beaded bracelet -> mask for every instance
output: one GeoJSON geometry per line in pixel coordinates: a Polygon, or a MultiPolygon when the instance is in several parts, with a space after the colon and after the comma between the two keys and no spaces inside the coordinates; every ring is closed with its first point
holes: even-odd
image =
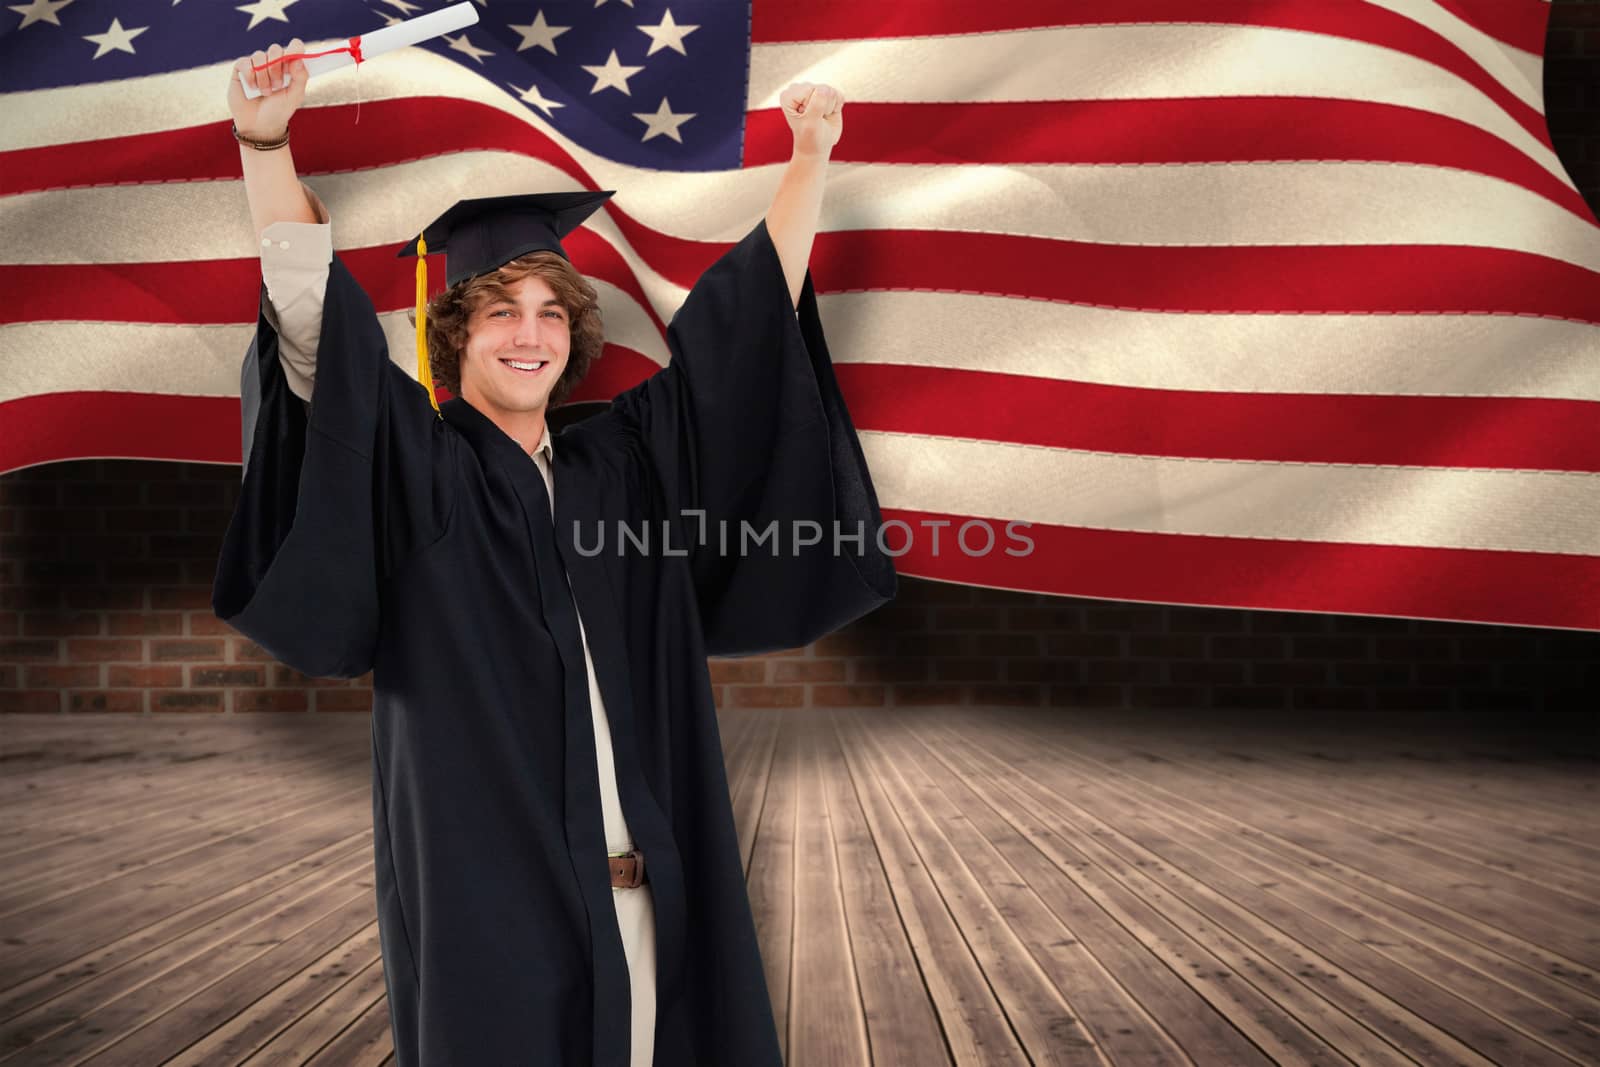
{"type": "Polygon", "coordinates": [[[241,144],[247,145],[254,149],[264,151],[278,149],[289,144],[289,132],[286,128],[281,139],[273,142],[256,141],[241,134],[235,122],[231,125],[233,137],[241,144]]]}

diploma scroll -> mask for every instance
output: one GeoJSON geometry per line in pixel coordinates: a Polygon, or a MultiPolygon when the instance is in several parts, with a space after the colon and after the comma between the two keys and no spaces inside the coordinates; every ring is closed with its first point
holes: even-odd
{"type": "MultiPolygon", "coordinates": [[[[478,22],[477,8],[471,0],[464,0],[449,7],[420,15],[348,40],[348,46],[326,54],[308,57],[304,61],[308,76],[346,67],[407,46],[420,43],[446,33],[463,29],[478,22]]],[[[255,99],[262,95],[247,77],[248,72],[240,71],[239,76],[246,98],[255,99]]]]}

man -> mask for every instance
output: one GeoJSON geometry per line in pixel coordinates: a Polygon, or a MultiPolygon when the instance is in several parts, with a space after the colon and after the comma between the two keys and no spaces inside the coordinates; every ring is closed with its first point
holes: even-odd
{"type": "MultiPolygon", "coordinates": [[[[598,414],[551,436],[544,417],[574,364],[574,337],[597,322],[559,240],[609,194],[569,194],[460,203],[420,236],[445,242],[451,290],[434,302],[432,366],[461,390],[436,412],[429,391],[391,361],[372,306],[328,244],[326,215],[299,183],[287,146],[289,119],[304,97],[304,68],[296,61],[255,73],[262,98],[247,102],[232,79],[229,98],[266,283],[241,385],[245,454],[241,494],[223,545],[212,599],[216,613],[284,662],[312,676],[373,676],[373,787],[378,915],[398,1064],[781,1064],[781,1057],[743,878],[705,657],[803,646],[894,596],[894,567],[875,539],[882,519],[858,441],[833,377],[807,269],[827,158],[842,129],[841,97],[827,86],[791,85],[782,96],[796,147],[765,220],[702,275],[668,328],[671,363],[598,414]],[[648,551],[620,550],[621,525],[654,538],[648,551]]],[[[277,46],[235,68],[261,67],[283,53],[277,46]]]]}

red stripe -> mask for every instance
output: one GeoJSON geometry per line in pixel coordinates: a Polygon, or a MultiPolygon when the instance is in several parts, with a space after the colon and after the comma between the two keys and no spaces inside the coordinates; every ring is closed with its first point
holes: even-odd
{"type": "MultiPolygon", "coordinates": [[[[1319,34],[1363,42],[1417,57],[1474,85],[1542,143],[1551,145],[1541,112],[1517,97],[1449,39],[1401,14],[1367,3],[1328,4],[1325,0],[1209,0],[1201,6],[1190,0],[1119,0],[1114,4],[1065,4],[1055,0],[1010,0],[1006,3],[975,3],[970,0],[924,0],[903,4],[864,4],[850,0],[814,0],[803,4],[777,0],[757,0],[752,11],[752,42],[758,44],[989,33],[1038,28],[1159,23],[1255,26],[1319,34]]],[[[1527,13],[1519,6],[1518,12],[1494,19],[1495,26],[1516,27],[1519,38],[1527,38],[1527,13]]],[[[1457,5],[1478,15],[1501,0],[1471,0],[1457,5]]],[[[1528,50],[1543,54],[1543,21],[1536,45],[1528,50]]]]}
{"type": "MultiPolygon", "coordinates": [[[[1440,166],[1501,178],[1553,201],[1592,224],[1595,215],[1580,195],[1560,178],[1493,134],[1458,120],[1408,108],[1351,101],[1266,97],[1201,99],[939,104],[850,103],[850,129],[832,154],[836,162],[951,164],[1095,163],[1146,164],[1314,160],[1355,160],[1440,166]]],[[[357,171],[462,151],[498,149],[549,162],[589,189],[598,185],[562,147],[513,116],[478,103],[437,98],[367,102],[359,126],[352,106],[304,109],[296,115],[293,145],[302,175],[357,171]],[[416,133],[402,140],[387,134],[399,127],[416,133]],[[421,143],[432,149],[423,157],[412,148],[421,143]]],[[[239,178],[237,148],[218,123],[184,129],[0,153],[0,196],[65,188],[239,178]]],[[[745,166],[781,163],[790,156],[792,137],[779,111],[772,109],[747,114],[745,166]]]]}
{"type": "MultiPolygon", "coordinates": [[[[237,396],[189,396],[102,391],[77,391],[31,395],[0,403],[0,474],[45,463],[87,458],[116,458],[240,464],[241,414],[237,396]]],[[[607,344],[602,355],[568,402],[605,401],[660,369],[647,357],[623,346],[607,344]]],[[[452,395],[442,386],[435,390],[441,404],[452,395]]]]}
{"type": "MultiPolygon", "coordinates": [[[[885,528],[884,545],[898,556],[895,567],[900,574],[996,588],[1108,599],[1307,612],[1391,616],[1600,631],[1600,559],[1586,555],[1352,544],[1115,531],[1037,524],[1018,528],[1012,537],[1003,518],[983,517],[994,536],[994,550],[968,557],[955,538],[969,516],[886,508],[882,516],[911,526],[885,528]],[[946,520],[935,556],[930,524],[946,520]]],[[[967,530],[967,548],[979,553],[986,541],[983,526],[972,526],[967,530]]]]}
{"type": "MultiPolygon", "coordinates": [[[[1594,211],[1573,187],[1501,138],[1462,121],[1410,108],[1354,101],[1271,97],[1025,102],[968,105],[847,103],[847,130],[830,157],[839,163],[1151,164],[1331,160],[1413,164],[1451,168],[1506,180],[1553,202],[1594,226],[1594,211]]],[[[746,123],[745,164],[751,167],[787,161],[793,139],[780,109],[749,112],[746,123]]]]}
{"type": "Polygon", "coordinates": [[[1548,23],[1552,16],[1553,5],[1547,0],[1434,0],[1437,4],[1483,32],[1534,55],[1543,56],[1548,23]]]}
{"type": "MultiPolygon", "coordinates": [[[[232,324],[254,322],[261,279],[259,258],[119,264],[58,264],[0,265],[0,289],[9,295],[0,306],[0,324],[49,321],[82,321],[91,310],[96,321],[180,324],[232,324]],[[94,294],[86,305],[85,292],[94,294]]],[[[397,259],[397,246],[341,250],[339,256],[381,312],[413,308],[415,299],[415,258],[397,259]]],[[[666,330],[632,271],[614,247],[585,228],[562,240],[587,277],[616,286],[637,300],[659,332],[666,330]]],[[[444,288],[445,266],[443,254],[429,256],[429,293],[436,294],[444,288]]]]}
{"type": "MultiPolygon", "coordinates": [[[[1124,246],[1001,235],[912,231],[854,231],[817,235],[811,262],[819,292],[918,290],[975,293],[1120,308],[1192,313],[1524,314],[1600,323],[1600,274],[1535,254],[1497,249],[1426,245],[1180,247],[1124,246]]],[[[221,323],[253,320],[260,264],[253,258],[196,262],[93,265],[0,265],[0,287],[10,298],[0,306],[0,322],[83,319],[86,284],[98,319],[144,322],[221,323]]],[[[665,277],[686,289],[727,246],[660,237],[620,218],[619,224],[638,253],[665,277]]],[[[381,311],[409,307],[415,299],[409,266],[397,267],[392,248],[348,250],[340,254],[381,311]]],[[[586,272],[621,286],[643,303],[642,289],[603,240],[580,230],[572,244],[573,258],[586,272]]]]}
{"type": "Polygon", "coordinates": [[[1140,455],[1293,463],[1325,463],[1600,472],[1600,403],[1560,399],[1231,393],[1134,388],[1004,374],[898,365],[846,363],[835,367],[857,429],[940,436],[1140,455]]]}

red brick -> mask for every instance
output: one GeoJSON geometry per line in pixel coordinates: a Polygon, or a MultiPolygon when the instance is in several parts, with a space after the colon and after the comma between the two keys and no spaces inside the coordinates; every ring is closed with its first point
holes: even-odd
{"type": "Polygon", "coordinates": [[[0,688],[17,688],[19,680],[19,666],[0,663],[0,688]]]}
{"type": "Polygon", "coordinates": [[[206,586],[174,586],[166,588],[151,588],[151,607],[156,610],[211,611],[211,589],[206,586]]]}
{"type": "Polygon", "coordinates": [[[129,687],[150,688],[154,687],[177,688],[184,684],[182,666],[127,666],[113,665],[108,668],[107,684],[113,687],[129,687]]]}
{"type": "Polygon", "coordinates": [[[0,713],[61,713],[63,706],[63,692],[59,690],[19,690],[7,689],[0,691],[0,713]]]}
{"type": "Polygon", "coordinates": [[[1272,635],[1215,635],[1210,638],[1209,649],[1211,656],[1215,658],[1241,659],[1283,658],[1286,650],[1285,638],[1272,635]]]}
{"type": "Polygon", "coordinates": [[[102,684],[100,664],[52,665],[30,665],[25,668],[24,683],[27,687],[44,688],[94,687],[102,684]]]}
{"type": "Polygon", "coordinates": [[[993,607],[940,607],[935,610],[931,628],[938,630],[993,630],[999,628],[1001,617],[1000,609],[993,607]]]}
{"type": "Polygon", "coordinates": [[[1250,676],[1252,682],[1262,684],[1319,685],[1327,682],[1328,666],[1324,662],[1291,661],[1287,662],[1261,662],[1252,664],[1250,676]]]}
{"type": "Polygon", "coordinates": [[[1132,707],[1141,708],[1190,708],[1199,709],[1206,707],[1206,691],[1202,688],[1190,686],[1136,686],[1129,689],[1129,702],[1132,707]]]}
{"type": "Polygon", "coordinates": [[[1235,708],[1285,708],[1289,707],[1287,690],[1280,687],[1219,687],[1213,691],[1213,706],[1235,708]]]}
{"type": "Polygon", "coordinates": [[[110,712],[140,714],[144,711],[145,692],[141,690],[92,690],[68,693],[69,712],[110,712]]]}
{"type": "Polygon", "coordinates": [[[135,639],[70,638],[66,642],[66,657],[69,662],[94,661],[142,661],[144,657],[141,640],[135,639]]]}
{"type": "Polygon", "coordinates": [[[255,642],[246,638],[231,638],[226,642],[228,649],[228,662],[250,662],[275,663],[277,659],[255,642]]]}
{"type": "Polygon", "coordinates": [[[1031,657],[1040,655],[1041,647],[1039,637],[1033,634],[1027,634],[1002,632],[990,634],[978,634],[973,636],[973,651],[980,656],[1007,657],[1031,657]]]}
{"type": "Polygon", "coordinates": [[[1014,659],[1005,661],[1005,677],[1008,682],[1048,683],[1075,683],[1082,680],[1082,663],[1076,660],[1066,659],[1036,659],[1014,659]]]}
{"type": "Polygon", "coordinates": [[[61,651],[60,642],[54,639],[38,639],[9,638],[0,640],[0,659],[11,661],[59,661],[61,651]]]}
{"type": "Polygon", "coordinates": [[[265,686],[265,665],[254,667],[189,667],[190,675],[189,684],[196,687],[265,686]]]}
{"type": "Polygon", "coordinates": [[[998,680],[1000,671],[998,663],[991,659],[970,659],[941,659],[934,662],[934,679],[943,682],[981,682],[998,680]]]}
{"type": "Polygon", "coordinates": [[[886,688],[881,685],[850,685],[818,684],[811,687],[811,704],[818,706],[880,706],[886,704],[886,688]]]}
{"type": "Polygon", "coordinates": [[[1017,630],[1080,630],[1083,624],[1082,609],[1075,607],[1051,607],[1017,606],[1008,609],[1008,616],[1011,627],[1017,630]]]}
{"type": "Polygon", "coordinates": [[[964,634],[912,634],[896,636],[893,641],[893,654],[897,657],[924,657],[959,656],[969,653],[972,637],[964,634]]]}
{"type": "MultiPolygon", "coordinates": [[[[1413,666],[1409,663],[1394,663],[1342,662],[1332,664],[1334,682],[1338,685],[1382,686],[1407,685],[1412,682],[1413,666]]],[[[1325,679],[1317,678],[1319,683],[1325,679]]]]}
{"type": "Polygon", "coordinates": [[[187,633],[192,636],[232,635],[238,633],[233,627],[218,618],[210,611],[190,611],[181,613],[180,617],[186,620],[187,633]]]}
{"type": "Polygon", "coordinates": [[[913,658],[877,659],[851,659],[854,682],[917,682],[927,680],[931,664],[925,659],[913,658]]]}
{"type": "Polygon", "coordinates": [[[1103,633],[1084,633],[1080,634],[1050,634],[1045,636],[1045,653],[1052,657],[1106,657],[1120,655],[1122,648],[1122,639],[1120,635],[1103,633]]]}
{"type": "Polygon", "coordinates": [[[372,708],[372,693],[370,689],[330,689],[318,690],[315,694],[315,711],[320,712],[370,712],[372,708]]]}
{"type": "MultiPolygon", "coordinates": [[[[840,659],[799,659],[797,660],[780,660],[774,663],[773,682],[778,683],[801,682],[843,682],[847,675],[847,661],[840,659]]],[[[756,681],[761,679],[750,679],[756,681]]]]}
{"type": "Polygon", "coordinates": [[[116,586],[100,584],[90,588],[70,588],[65,590],[64,600],[66,608],[111,611],[142,611],[146,609],[146,591],[142,586],[124,585],[116,586]]]}
{"type": "Polygon", "coordinates": [[[1241,684],[1245,681],[1247,665],[1243,662],[1172,662],[1168,664],[1169,678],[1174,684],[1241,684]]]}
{"type": "Polygon", "coordinates": [[[221,661],[224,651],[224,642],[216,639],[151,638],[150,643],[150,661],[155,662],[167,662],[183,660],[194,661],[221,661]]]}
{"type": "Polygon", "coordinates": [[[1295,688],[1292,693],[1292,705],[1295,709],[1318,710],[1370,710],[1373,705],[1373,691],[1369,688],[1343,687],[1327,687],[1323,688],[1295,688]]]}
{"type": "Polygon", "coordinates": [[[1091,661],[1085,664],[1084,680],[1091,684],[1118,683],[1158,683],[1166,680],[1164,676],[1164,664],[1158,661],[1142,660],[1114,659],[1091,661]]]}
{"type": "Polygon", "coordinates": [[[299,689],[262,689],[258,690],[240,690],[233,694],[235,711],[239,713],[258,712],[306,712],[310,705],[309,692],[299,689]]]}
{"type": "Polygon", "coordinates": [[[803,705],[804,697],[804,687],[796,685],[786,686],[758,685],[730,685],[727,690],[729,706],[737,708],[781,707],[798,707],[803,705]]]}
{"type": "Polygon", "coordinates": [[[1143,632],[1158,632],[1166,629],[1167,614],[1164,608],[1149,606],[1119,606],[1115,607],[1090,607],[1085,610],[1085,629],[1092,631],[1143,632]]]}
{"type": "Polygon", "coordinates": [[[892,687],[892,703],[898,706],[957,705],[962,704],[962,688],[957,685],[897,684],[892,687]]]}
{"type": "MultiPolygon", "coordinates": [[[[108,561],[105,567],[107,583],[145,586],[156,583],[177,583],[181,577],[181,570],[175,563],[144,559],[108,561]]],[[[158,604],[151,600],[155,607],[172,606],[158,604]]]]}
{"type": "Polygon", "coordinates": [[[763,683],[767,676],[767,664],[762,658],[740,658],[738,659],[712,659],[708,661],[708,668],[711,681],[715,684],[742,683],[763,683]]]}
{"type": "Polygon", "coordinates": [[[1408,661],[1425,660],[1442,661],[1454,658],[1455,644],[1451,639],[1440,637],[1380,637],[1376,640],[1375,653],[1379,660],[1404,660],[1408,661]]]}
{"type": "Polygon", "coordinates": [[[152,712],[175,711],[211,712],[219,713],[224,710],[225,693],[220,691],[176,690],[155,689],[148,691],[152,712]]]}
{"type": "Polygon", "coordinates": [[[1128,651],[1131,656],[1146,658],[1175,659],[1197,659],[1204,656],[1206,637],[1198,634],[1161,634],[1157,635],[1133,634],[1128,636],[1128,651]]]}
{"type": "Polygon", "coordinates": [[[29,637],[65,637],[69,636],[98,635],[102,633],[102,616],[96,612],[62,613],[32,612],[27,615],[23,623],[23,630],[29,637]]]}
{"type": "Polygon", "coordinates": [[[1058,685],[1050,687],[1046,697],[1049,705],[1059,707],[1104,707],[1115,708],[1124,706],[1124,692],[1122,686],[1110,685],[1058,685]]]}
{"type": "Polygon", "coordinates": [[[110,612],[107,616],[109,634],[113,636],[173,636],[183,634],[183,618],[181,614],[170,612],[110,612]]]}
{"type": "Polygon", "coordinates": [[[972,688],[972,701],[973,705],[1038,706],[1043,703],[1043,687],[1028,685],[977,685],[972,688]]]}

